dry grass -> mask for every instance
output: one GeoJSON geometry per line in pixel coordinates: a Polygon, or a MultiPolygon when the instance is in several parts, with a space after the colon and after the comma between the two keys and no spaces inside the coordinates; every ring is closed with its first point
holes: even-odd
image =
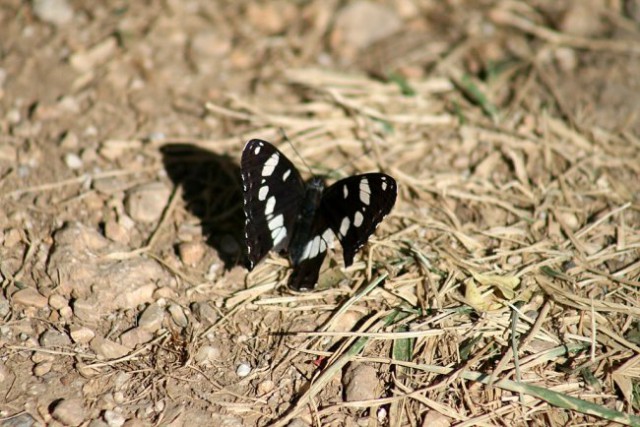
{"type": "MultiPolygon", "coordinates": [[[[340,173],[381,169],[397,178],[401,190],[398,204],[358,263],[348,270],[351,286],[308,295],[271,297],[272,289],[284,286],[285,275],[274,276],[274,264],[287,265],[274,258],[248,277],[249,288],[230,298],[226,307],[235,311],[267,308],[293,319],[301,312],[331,312],[320,330],[292,333],[301,339],[294,351],[329,358],[326,367],[315,373],[312,385],[274,425],[284,426],[291,418],[311,408],[317,420],[340,408],[378,408],[389,404],[392,425],[401,425],[432,410],[461,425],[482,425],[499,419],[508,424],[558,423],[556,408],[566,408],[564,422],[602,418],[627,424],[640,424],[640,419],[627,414],[637,412],[633,389],[638,374],[634,367],[640,347],[628,337],[637,327],[640,262],[640,205],[632,198],[639,181],[640,149],[636,142],[595,129],[576,129],[547,112],[517,109],[489,120],[446,79],[434,78],[412,86],[414,96],[404,96],[400,85],[307,69],[289,70],[282,83],[297,85],[306,103],[290,105],[232,98],[226,106],[208,105],[209,112],[250,124],[242,138],[276,139],[282,126],[304,158],[321,172],[341,166],[340,173]],[[374,401],[331,404],[321,392],[349,361],[367,361],[389,371],[389,397],[374,401]],[[335,332],[332,325],[349,309],[363,315],[357,330],[335,332]],[[327,341],[340,344],[335,351],[326,352],[327,341]],[[457,118],[448,113],[451,105],[458,105],[457,118]],[[596,416],[582,418],[579,413],[596,416]]],[[[295,158],[284,144],[281,149],[295,158]]]]}

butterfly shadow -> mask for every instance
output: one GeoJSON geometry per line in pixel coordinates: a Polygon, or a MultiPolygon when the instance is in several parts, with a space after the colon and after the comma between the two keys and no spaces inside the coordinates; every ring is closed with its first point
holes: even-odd
{"type": "Polygon", "coordinates": [[[163,163],[168,175],[175,185],[182,185],[183,197],[188,211],[199,218],[207,243],[216,250],[226,269],[246,264],[245,255],[242,249],[244,240],[244,222],[243,201],[240,167],[228,156],[218,154],[187,143],[174,142],[161,147],[163,163]]]}

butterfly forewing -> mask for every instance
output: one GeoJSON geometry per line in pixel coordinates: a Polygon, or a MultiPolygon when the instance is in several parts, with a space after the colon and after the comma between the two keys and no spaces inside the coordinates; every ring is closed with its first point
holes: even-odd
{"type": "Polygon", "coordinates": [[[380,222],[391,210],[395,202],[397,194],[397,186],[394,179],[386,174],[376,173],[369,173],[350,177],[340,180],[328,188],[323,195],[320,208],[320,213],[326,220],[342,245],[345,266],[350,266],[353,262],[355,254],[364,244],[380,222]]]}
{"type": "Polygon", "coordinates": [[[246,219],[245,230],[249,268],[251,269],[272,249],[280,250],[287,249],[296,219],[305,190],[301,176],[293,164],[278,150],[272,145],[265,141],[254,139],[247,143],[242,153],[241,165],[244,194],[244,210],[246,219]]]}

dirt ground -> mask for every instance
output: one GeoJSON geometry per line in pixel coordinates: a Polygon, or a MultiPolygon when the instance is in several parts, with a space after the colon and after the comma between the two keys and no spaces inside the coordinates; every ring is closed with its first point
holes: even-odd
{"type": "Polygon", "coordinates": [[[515,1],[504,0],[300,1],[146,1],[2,0],[0,10],[0,426],[156,426],[490,426],[640,425],[640,79],[640,4],[637,0],[515,1]],[[293,293],[285,287],[290,268],[287,259],[273,253],[250,273],[246,269],[239,159],[244,144],[253,137],[273,142],[309,177],[303,158],[315,174],[327,174],[329,182],[357,172],[383,171],[397,178],[398,202],[350,267],[344,270],[340,245],[328,257],[315,292],[293,293]]]}

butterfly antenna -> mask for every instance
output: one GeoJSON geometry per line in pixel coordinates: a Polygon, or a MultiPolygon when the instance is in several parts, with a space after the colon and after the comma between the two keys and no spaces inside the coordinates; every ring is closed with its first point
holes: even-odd
{"type": "Polygon", "coordinates": [[[294,145],[288,137],[286,133],[282,127],[279,130],[284,140],[288,142],[297,156],[302,162],[309,171],[311,175],[315,175],[314,174],[311,168],[300,154],[294,145]]]}

